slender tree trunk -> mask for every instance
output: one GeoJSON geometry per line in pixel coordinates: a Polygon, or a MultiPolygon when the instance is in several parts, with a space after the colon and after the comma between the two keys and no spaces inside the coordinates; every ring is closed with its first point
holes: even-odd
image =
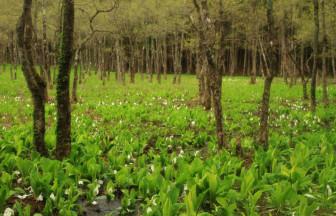
{"type": "Polygon", "coordinates": [[[155,55],[154,40],[153,38],[150,38],[150,60],[149,58],[150,63],[149,61],[150,67],[150,72],[149,70],[150,75],[149,80],[151,84],[153,82],[154,70],[155,66],[154,68],[155,55]]]}
{"type": "MultiPolygon", "coordinates": [[[[42,27],[43,41],[42,54],[43,66],[43,70],[44,78],[50,90],[51,88],[52,90],[53,86],[51,80],[50,68],[49,59],[49,51],[47,37],[47,24],[45,0],[42,0],[42,27]]],[[[48,97],[48,92],[46,92],[46,97],[48,97]]]]}
{"type": "Polygon", "coordinates": [[[315,113],[317,104],[316,99],[316,87],[317,71],[318,51],[319,47],[318,43],[319,39],[320,24],[319,23],[319,0],[313,0],[314,8],[314,24],[315,28],[314,33],[314,39],[313,43],[314,55],[313,53],[314,59],[314,63],[312,72],[311,87],[311,109],[313,113],[314,111],[315,113]]]}
{"type": "Polygon", "coordinates": [[[78,48],[75,52],[74,65],[74,75],[72,89],[72,101],[73,103],[77,103],[78,101],[77,93],[78,81],[78,76],[79,78],[78,74],[79,60],[79,52],[80,52],[78,48]]]}
{"type": "Polygon", "coordinates": [[[157,80],[160,85],[161,83],[161,46],[158,38],[155,39],[156,55],[156,63],[155,61],[157,76],[157,80]]]}
{"type": "Polygon", "coordinates": [[[168,39],[164,38],[163,49],[163,63],[162,61],[163,67],[164,79],[167,80],[167,69],[168,71],[167,66],[168,68],[167,64],[167,60],[168,58],[167,55],[167,40],[168,39]]]}
{"type": "Polygon", "coordinates": [[[326,30],[325,5],[325,0],[323,0],[321,1],[322,19],[323,38],[323,42],[322,61],[322,78],[323,86],[322,84],[323,94],[323,102],[325,106],[327,106],[329,102],[328,95],[328,80],[327,61],[326,57],[327,53],[327,46],[328,42],[326,30]]]}
{"type": "Polygon", "coordinates": [[[70,78],[71,62],[73,54],[73,44],[74,22],[74,0],[63,0],[63,6],[64,4],[63,13],[61,44],[61,47],[59,63],[59,72],[57,82],[57,115],[56,138],[56,156],[58,159],[62,159],[70,154],[71,148],[71,112],[70,99],[69,88],[70,78]]]}
{"type": "Polygon", "coordinates": [[[333,51],[332,57],[331,62],[332,60],[332,68],[334,80],[335,84],[336,82],[336,70],[335,55],[335,51],[333,51]]]}
{"type": "Polygon", "coordinates": [[[307,89],[307,83],[308,79],[305,78],[305,71],[304,67],[305,69],[304,62],[304,46],[302,42],[301,47],[300,56],[301,54],[300,61],[300,71],[299,69],[302,84],[303,90],[303,98],[304,100],[308,100],[309,99],[307,89]]]}
{"type": "MultiPolygon", "coordinates": [[[[269,132],[269,128],[268,124],[270,111],[270,104],[271,88],[273,80],[276,74],[277,74],[276,50],[273,40],[276,40],[276,33],[274,28],[273,5],[273,0],[268,0],[267,5],[267,12],[268,34],[268,42],[269,46],[268,50],[269,54],[269,70],[265,79],[264,88],[261,107],[260,118],[259,141],[263,146],[266,149],[268,146],[269,132]]],[[[265,63],[267,62],[265,59],[265,63]]]]}
{"type": "Polygon", "coordinates": [[[252,58],[252,73],[251,80],[251,84],[256,84],[257,67],[257,44],[256,40],[253,40],[252,58]]]}

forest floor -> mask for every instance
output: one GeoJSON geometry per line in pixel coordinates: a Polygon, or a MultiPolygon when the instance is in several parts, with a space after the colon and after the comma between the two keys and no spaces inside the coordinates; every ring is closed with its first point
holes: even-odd
{"type": "MultiPolygon", "coordinates": [[[[280,79],[276,80],[272,88],[270,128],[270,145],[267,151],[262,150],[255,141],[259,125],[258,110],[263,88],[263,80],[259,79],[257,85],[250,85],[248,78],[224,78],[223,87],[223,106],[226,136],[232,150],[218,152],[216,146],[215,125],[213,115],[192,103],[197,95],[197,81],[195,76],[183,75],[181,85],[173,85],[171,76],[160,85],[155,82],[142,81],[138,76],[135,84],[120,85],[114,80],[114,76],[103,86],[101,81],[93,75],[78,87],[80,102],[72,107],[72,151],[70,157],[62,162],[40,157],[33,151],[32,140],[32,108],[30,96],[22,75],[15,81],[10,81],[9,73],[0,74],[0,214],[8,207],[12,208],[20,215],[27,215],[38,212],[44,215],[93,215],[92,210],[101,216],[110,210],[122,215],[227,215],[336,215],[336,160],[335,156],[336,136],[336,85],[330,87],[331,104],[327,109],[320,104],[315,115],[311,114],[307,106],[308,102],[303,103],[301,85],[296,85],[290,88],[280,79]],[[115,200],[109,204],[106,200],[115,200]]],[[[50,93],[50,101],[46,108],[47,131],[45,139],[51,154],[55,146],[55,121],[56,115],[53,89],[50,93]]],[[[318,87],[318,97],[321,98],[322,89],[318,87]]]]}

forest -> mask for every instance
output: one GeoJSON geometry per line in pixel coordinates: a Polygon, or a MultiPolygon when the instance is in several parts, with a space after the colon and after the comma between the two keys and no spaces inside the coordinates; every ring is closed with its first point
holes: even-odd
{"type": "Polygon", "coordinates": [[[101,216],[106,215],[147,216],[331,216],[336,214],[336,0],[14,0],[0,0],[0,214],[7,216],[101,216]]]}

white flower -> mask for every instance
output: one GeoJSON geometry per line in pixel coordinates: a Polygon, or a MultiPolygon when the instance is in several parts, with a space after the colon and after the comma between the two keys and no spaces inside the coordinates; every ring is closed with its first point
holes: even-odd
{"type": "Polygon", "coordinates": [[[156,206],[157,206],[156,199],[154,198],[152,202],[153,205],[156,206]]]}
{"type": "Polygon", "coordinates": [[[43,195],[41,194],[37,197],[37,201],[43,201],[43,195]]]}
{"type": "Polygon", "coordinates": [[[17,171],[17,170],[12,173],[17,176],[20,175],[20,171],[17,171]]]}
{"type": "Polygon", "coordinates": [[[23,200],[30,196],[29,194],[25,194],[23,195],[19,195],[16,197],[20,199],[23,200]]]}
{"type": "Polygon", "coordinates": [[[97,196],[99,194],[99,190],[100,186],[99,184],[95,187],[94,192],[97,196]]]}
{"type": "Polygon", "coordinates": [[[83,185],[85,183],[81,180],[79,181],[78,182],[79,185],[83,185]]]}
{"type": "Polygon", "coordinates": [[[15,215],[14,210],[10,208],[6,208],[4,212],[3,216],[14,216],[15,215]]]}
{"type": "Polygon", "coordinates": [[[50,199],[54,201],[56,200],[56,199],[55,195],[52,193],[51,192],[50,199]]]}
{"type": "Polygon", "coordinates": [[[192,127],[195,127],[196,123],[195,121],[192,121],[191,124],[192,127]]]}
{"type": "Polygon", "coordinates": [[[96,202],[98,201],[94,201],[90,204],[95,205],[99,204],[96,202]]]}
{"type": "Polygon", "coordinates": [[[70,191],[70,189],[66,189],[64,193],[67,195],[69,195],[70,191]]]}
{"type": "Polygon", "coordinates": [[[22,178],[18,178],[20,179],[17,179],[17,183],[20,184],[22,182],[22,178]]]}
{"type": "Polygon", "coordinates": [[[152,208],[148,207],[146,211],[147,214],[151,214],[149,213],[153,212],[152,208]]]}

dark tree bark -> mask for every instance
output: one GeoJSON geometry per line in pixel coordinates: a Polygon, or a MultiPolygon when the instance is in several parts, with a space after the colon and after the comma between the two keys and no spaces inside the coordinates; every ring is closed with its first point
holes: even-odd
{"type": "Polygon", "coordinates": [[[322,0],[321,3],[322,21],[323,36],[322,53],[322,78],[323,86],[322,84],[323,94],[323,102],[325,106],[327,106],[329,102],[328,93],[328,79],[327,60],[327,56],[326,58],[327,52],[328,40],[326,30],[326,23],[325,4],[325,0],[322,0]]]}
{"type": "Polygon", "coordinates": [[[251,79],[250,83],[252,84],[256,84],[257,68],[257,41],[255,40],[253,40],[252,58],[252,72],[251,79]]]}
{"type": "MultiPolygon", "coordinates": [[[[194,4],[197,10],[200,28],[199,29],[199,34],[200,42],[199,47],[201,56],[205,56],[208,65],[207,72],[206,76],[210,83],[211,95],[212,97],[214,113],[216,122],[216,131],[218,146],[220,149],[225,147],[224,137],[223,120],[222,106],[221,102],[222,86],[222,77],[221,70],[216,63],[213,56],[214,52],[215,36],[216,35],[214,23],[211,20],[209,16],[208,1],[206,0],[193,0],[194,4]]],[[[223,41],[224,35],[222,35],[221,39],[223,43],[223,41]]],[[[219,33],[223,34],[223,30],[219,33]]],[[[222,10],[219,11],[222,12],[222,10]]]]}
{"type": "MultiPolygon", "coordinates": [[[[276,33],[274,27],[273,4],[273,0],[268,0],[267,5],[267,12],[268,34],[268,48],[269,68],[264,84],[264,88],[261,107],[260,118],[259,141],[265,149],[268,147],[269,131],[268,122],[269,120],[271,88],[272,84],[274,78],[277,73],[276,45],[275,41],[276,39],[276,33]]],[[[266,65],[267,68],[267,63],[266,65]]]]}
{"type": "Polygon", "coordinates": [[[73,103],[77,103],[78,102],[77,91],[79,75],[78,74],[79,63],[80,49],[77,49],[75,52],[74,65],[73,69],[74,71],[74,76],[72,88],[72,98],[71,98],[73,103]]]}
{"type": "Polygon", "coordinates": [[[33,101],[33,126],[34,134],[33,138],[36,149],[41,155],[47,156],[48,152],[45,146],[44,136],[45,134],[45,94],[46,84],[44,80],[37,72],[33,61],[32,44],[32,38],[33,30],[31,10],[32,10],[32,0],[24,0],[23,7],[23,11],[21,16],[18,21],[17,30],[18,46],[20,51],[20,55],[22,60],[22,68],[26,82],[30,91],[32,95],[33,101]]]}
{"type": "Polygon", "coordinates": [[[197,77],[199,81],[199,100],[201,105],[203,106],[205,110],[209,111],[211,108],[211,96],[210,85],[209,80],[207,76],[207,70],[208,66],[207,65],[207,61],[205,55],[202,53],[201,52],[198,56],[197,65],[197,77]]]}
{"type": "MultiPolygon", "coordinates": [[[[50,62],[49,50],[47,38],[47,22],[46,9],[45,0],[42,0],[42,26],[43,44],[42,50],[43,72],[44,78],[50,90],[51,89],[53,88],[52,80],[51,82],[50,62]]],[[[48,96],[48,92],[46,92],[46,100],[48,96]]]]}
{"type": "Polygon", "coordinates": [[[57,80],[57,116],[56,137],[57,141],[56,150],[56,156],[58,159],[62,159],[70,154],[71,148],[71,114],[69,86],[70,80],[70,75],[71,65],[73,54],[73,44],[74,22],[74,0],[63,0],[63,15],[61,39],[61,48],[59,62],[59,72],[57,80]]]}
{"type": "Polygon", "coordinates": [[[317,69],[318,54],[319,44],[318,46],[319,36],[320,27],[319,20],[319,0],[313,0],[314,10],[314,24],[315,28],[314,33],[314,37],[313,46],[314,52],[313,57],[314,55],[314,61],[312,73],[311,86],[311,109],[313,113],[314,111],[315,113],[317,104],[316,97],[316,89],[317,69]]]}

